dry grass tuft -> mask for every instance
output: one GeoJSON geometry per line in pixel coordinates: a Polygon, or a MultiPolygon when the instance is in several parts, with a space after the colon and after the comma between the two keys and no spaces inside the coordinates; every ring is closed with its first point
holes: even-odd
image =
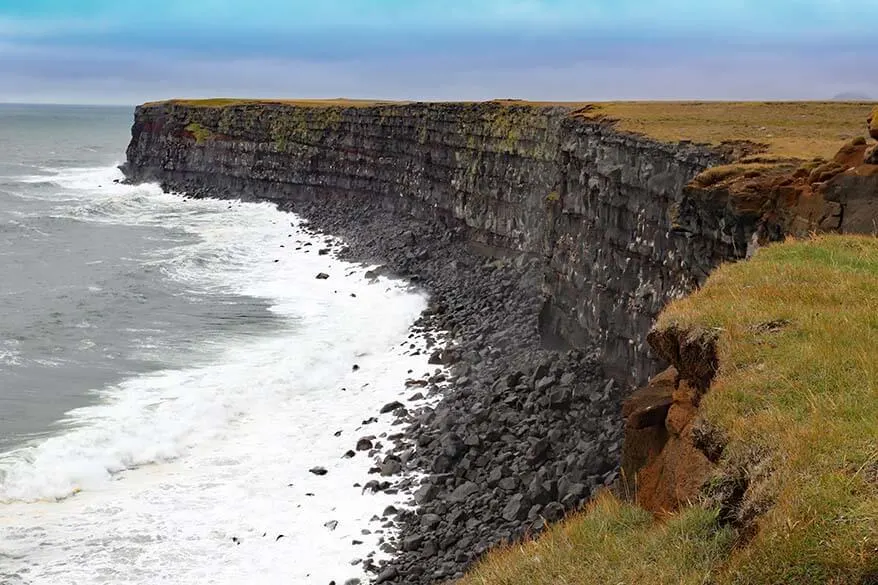
{"type": "Polygon", "coordinates": [[[598,104],[586,116],[601,116],[617,120],[617,127],[622,130],[646,135],[661,141],[676,142],[686,140],[718,146],[725,142],[746,141],[767,145],[766,155],[783,158],[810,159],[816,157],[831,159],[844,141],[865,134],[865,121],[875,103],[869,102],[616,102],[598,104]]]}
{"type": "Polygon", "coordinates": [[[762,175],[764,172],[778,167],[780,163],[776,164],[760,162],[745,163],[724,165],[709,168],[698,175],[693,181],[693,185],[700,188],[707,188],[731,179],[741,177],[753,177],[762,175]]]}

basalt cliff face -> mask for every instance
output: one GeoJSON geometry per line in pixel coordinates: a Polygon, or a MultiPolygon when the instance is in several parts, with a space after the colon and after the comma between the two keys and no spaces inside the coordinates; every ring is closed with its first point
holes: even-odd
{"type": "Polygon", "coordinates": [[[137,107],[125,171],[132,181],[160,181],[172,189],[279,202],[343,200],[376,204],[400,213],[440,218],[449,225],[463,226],[476,250],[493,254],[530,252],[545,259],[544,295],[541,325],[546,342],[580,345],[596,343],[602,350],[608,374],[627,384],[642,383],[660,367],[645,339],[656,314],[670,299],[694,289],[720,261],[745,257],[762,212],[738,209],[730,197],[711,197],[685,186],[700,172],[731,159],[731,151],[686,144],[667,144],[615,130],[612,124],[571,108],[516,103],[329,105],[282,103],[245,103],[216,106],[168,102],[137,107]]]}

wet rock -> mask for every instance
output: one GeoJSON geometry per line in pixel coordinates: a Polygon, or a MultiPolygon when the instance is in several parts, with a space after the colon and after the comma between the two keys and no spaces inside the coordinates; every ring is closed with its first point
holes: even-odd
{"type": "Polygon", "coordinates": [[[392,485],[387,481],[371,480],[364,485],[362,490],[364,493],[367,491],[374,493],[386,491],[392,485]]]}
{"type": "Polygon", "coordinates": [[[380,474],[385,477],[387,477],[399,474],[402,470],[402,464],[397,460],[391,460],[383,463],[380,467],[380,474]]]}
{"type": "Polygon", "coordinates": [[[424,539],[422,536],[411,536],[403,539],[403,551],[413,551],[419,549],[423,543],[424,539]]]}
{"type": "Polygon", "coordinates": [[[397,578],[399,574],[398,570],[394,567],[391,566],[383,570],[378,576],[375,581],[375,585],[379,585],[383,583],[391,581],[397,578]]]}
{"type": "Polygon", "coordinates": [[[389,413],[401,408],[405,408],[403,404],[397,401],[392,402],[387,404],[383,406],[380,410],[380,414],[384,414],[389,413]]]}
{"type": "Polygon", "coordinates": [[[437,491],[436,487],[431,484],[421,486],[414,494],[414,499],[418,504],[423,505],[432,501],[436,497],[437,491]]]}

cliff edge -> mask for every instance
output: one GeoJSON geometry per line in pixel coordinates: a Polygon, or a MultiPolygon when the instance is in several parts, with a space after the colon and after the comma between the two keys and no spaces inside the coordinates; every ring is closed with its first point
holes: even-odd
{"type": "Polygon", "coordinates": [[[824,236],[768,246],[749,261],[721,266],[698,292],[667,307],[650,336],[651,344],[674,365],[628,399],[624,462],[633,506],[604,493],[583,513],[570,518],[530,544],[495,551],[462,584],[555,584],[577,576],[576,583],[633,583],[871,584],[878,580],[878,339],[878,238],[851,236],[824,236]]]}

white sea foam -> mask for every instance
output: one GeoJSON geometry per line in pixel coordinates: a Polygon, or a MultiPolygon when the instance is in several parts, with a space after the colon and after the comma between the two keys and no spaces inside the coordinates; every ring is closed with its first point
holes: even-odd
{"type": "Polygon", "coordinates": [[[16,340],[0,340],[0,365],[17,365],[21,363],[21,355],[18,346],[21,344],[16,340]]]}
{"type": "Polygon", "coordinates": [[[210,363],[138,376],[101,390],[98,404],[68,413],[67,431],[5,456],[0,464],[0,581],[40,584],[137,583],[326,583],[363,575],[348,562],[374,549],[376,534],[361,536],[368,519],[394,501],[392,496],[363,494],[352,484],[365,481],[371,462],[361,454],[352,459],[340,458],[362,435],[389,431],[391,420],[387,414],[377,424],[362,426],[384,403],[397,398],[410,369],[420,376],[428,370],[424,357],[405,355],[398,347],[426,300],[399,282],[365,280],[365,268],[316,255],[323,238],[310,240],[314,245],[297,251],[292,243],[309,237],[296,232],[296,219],[267,205],[206,201],[184,202],[153,187],[115,185],[116,169],[61,172],[48,179],[82,199],[70,215],[90,221],[159,225],[197,237],[154,259],[166,276],[184,282],[193,293],[219,289],[269,299],[283,326],[260,336],[229,334],[212,342],[221,349],[210,363]],[[330,473],[320,478],[307,470],[322,465],[330,473]],[[329,280],[314,280],[319,271],[330,275],[329,280]],[[334,520],[340,523],[334,531],[323,525],[334,520]]]}

